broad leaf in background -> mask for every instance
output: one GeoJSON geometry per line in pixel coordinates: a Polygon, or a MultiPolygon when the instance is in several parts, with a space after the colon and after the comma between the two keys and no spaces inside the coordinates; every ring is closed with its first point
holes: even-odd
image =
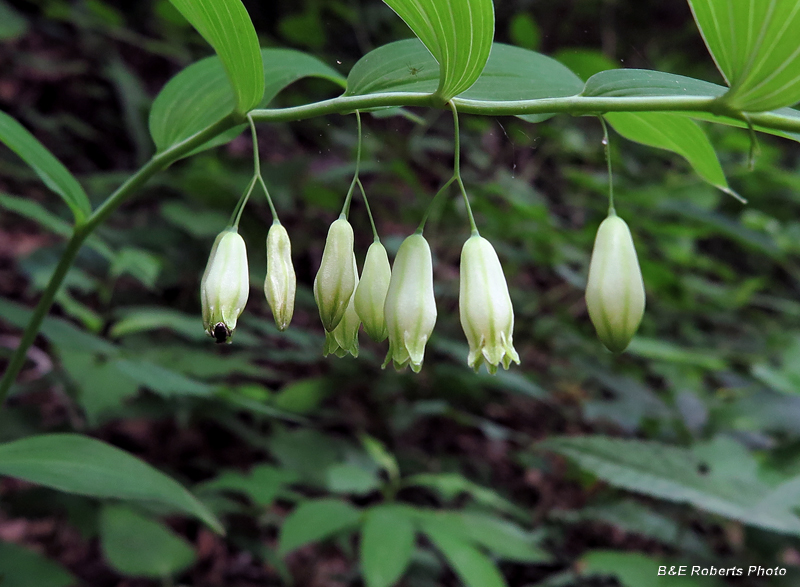
{"type": "Polygon", "coordinates": [[[421,528],[435,546],[444,556],[457,575],[467,587],[506,587],[506,582],[496,565],[483,553],[457,534],[451,532],[447,525],[442,525],[427,519],[421,528]]]}
{"type": "Polygon", "coordinates": [[[364,577],[367,587],[390,587],[396,583],[409,564],[415,547],[415,530],[412,522],[404,508],[390,505],[380,505],[370,509],[366,514],[361,535],[360,549],[361,571],[364,577]]]}
{"type": "Polygon", "coordinates": [[[258,37],[246,9],[240,0],[169,0],[214,49],[221,60],[234,91],[236,113],[245,114],[259,103],[263,96],[265,87],[263,73],[263,66],[258,37]]]}
{"type": "Polygon", "coordinates": [[[83,189],[62,163],[55,158],[29,131],[13,118],[4,112],[0,111],[0,141],[12,150],[27,164],[31,167],[47,187],[59,195],[72,210],[76,222],[82,222],[91,212],[91,206],[87,196],[83,189]]]}
{"type": "Polygon", "coordinates": [[[581,95],[589,97],[632,97],[677,96],[714,99],[726,93],[726,87],[692,78],[659,71],[635,69],[615,69],[599,72],[589,78],[581,95]]]}
{"type": "Polygon", "coordinates": [[[731,89],[723,100],[733,108],[745,111],[764,111],[792,105],[800,101],[800,51],[798,47],[798,32],[800,28],[800,4],[795,0],[761,0],[748,2],[727,0],[689,0],[695,20],[714,61],[731,89]]]}
{"type": "Polygon", "coordinates": [[[28,21],[18,12],[3,0],[0,0],[0,41],[7,41],[14,40],[25,35],[29,27],[28,21]]]}
{"type": "MultiPolygon", "coordinates": [[[[458,96],[458,100],[491,101],[495,100],[508,101],[541,99],[570,96],[578,94],[582,91],[584,85],[580,78],[558,61],[537,52],[509,45],[494,43],[487,64],[477,81],[465,92],[458,96]]],[[[519,115],[519,117],[530,122],[539,122],[551,116],[546,114],[519,115]]]]}
{"type": "Polygon", "coordinates": [[[256,506],[265,507],[271,505],[278,493],[288,485],[297,481],[297,476],[294,472],[267,464],[255,466],[246,474],[239,471],[231,470],[223,472],[217,477],[196,487],[196,491],[221,491],[241,493],[246,495],[256,506]]]}
{"type": "Polygon", "coordinates": [[[696,172],[706,181],[723,191],[735,196],[734,192],[730,189],[714,149],[704,131],[691,119],[675,114],[656,112],[636,112],[620,113],[607,113],[605,117],[618,133],[630,140],[654,147],[669,150],[685,158],[696,172]]]}
{"type": "Polygon", "coordinates": [[[361,512],[350,504],[336,499],[319,499],[302,502],[294,512],[287,517],[281,528],[279,540],[279,554],[284,555],[306,544],[327,538],[347,529],[354,528],[361,521],[361,512]]]}
{"type": "Polygon", "coordinates": [[[197,517],[217,532],[223,532],[223,527],[210,511],[180,484],[139,459],[115,447],[95,439],[75,434],[47,434],[29,437],[0,445],[0,474],[18,478],[65,492],[101,498],[155,502],[197,517]]]}
{"type": "Polygon", "coordinates": [[[492,0],[461,0],[457,2],[442,2],[438,0],[384,0],[406,23],[427,48],[440,65],[439,84],[435,94],[445,102],[470,87],[480,75],[490,54],[494,33],[494,9],[492,0]]]}
{"type": "Polygon", "coordinates": [[[353,67],[348,75],[345,95],[362,95],[383,92],[410,92],[433,93],[439,85],[439,65],[422,43],[417,39],[406,39],[381,46],[363,56],[353,67]]]}
{"type": "Polygon", "coordinates": [[[733,441],[717,442],[704,446],[699,446],[693,451],[649,441],[627,440],[596,436],[552,438],[539,445],[572,459],[581,467],[614,486],[676,502],[689,503],[701,509],[752,525],[787,534],[800,535],[800,519],[780,504],[773,507],[768,504],[756,509],[772,489],[756,477],[755,465],[746,452],[738,449],[733,441]],[[734,467],[727,466],[729,461],[733,461],[734,467]]]}
{"type": "MultiPolygon", "coordinates": [[[[222,119],[234,110],[236,98],[227,79],[223,64],[218,57],[209,57],[187,67],[170,80],[155,99],[150,115],[149,128],[158,151],[163,151],[222,119]]],[[[264,84],[261,98],[254,106],[265,106],[285,87],[301,78],[311,76],[326,79],[344,87],[344,78],[337,72],[316,58],[298,51],[285,49],[263,49],[260,54],[263,64],[262,80],[264,84]]],[[[224,140],[215,141],[211,144],[221,144],[224,140]]],[[[227,141],[234,137],[226,136],[227,141]]]]}
{"type": "Polygon", "coordinates": [[[78,584],[77,579],[65,569],[58,564],[31,550],[11,543],[1,542],[0,547],[0,585],[8,587],[71,587],[78,584]]]}
{"type": "Polygon", "coordinates": [[[110,566],[124,575],[140,577],[167,578],[183,570],[193,564],[196,557],[194,549],[185,539],[179,536],[160,523],[124,506],[104,506],[100,518],[100,542],[103,553],[110,566]]]}

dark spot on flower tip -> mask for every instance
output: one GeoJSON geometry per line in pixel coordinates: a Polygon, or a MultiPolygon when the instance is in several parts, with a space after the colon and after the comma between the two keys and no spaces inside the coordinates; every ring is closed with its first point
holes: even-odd
{"type": "Polygon", "coordinates": [[[697,468],[697,472],[701,475],[705,475],[709,474],[710,470],[710,469],[709,465],[703,462],[702,462],[698,464],[697,468]]]}
{"type": "Polygon", "coordinates": [[[213,335],[215,339],[217,344],[221,344],[227,342],[231,334],[231,332],[224,323],[220,322],[214,326],[213,335]]]}

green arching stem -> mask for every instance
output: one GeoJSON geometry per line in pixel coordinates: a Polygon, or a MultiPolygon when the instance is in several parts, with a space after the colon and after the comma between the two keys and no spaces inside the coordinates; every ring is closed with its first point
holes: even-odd
{"type": "Polygon", "coordinates": [[[453,115],[454,127],[454,169],[453,176],[457,181],[463,197],[468,215],[472,235],[477,235],[479,234],[466,190],[461,176],[460,165],[460,132],[458,114],[456,106],[451,99],[450,106],[453,115]]]}
{"type": "Polygon", "coordinates": [[[20,342],[12,356],[0,382],[0,406],[1,408],[17,375],[24,365],[28,350],[33,343],[61,285],[83,243],[91,234],[108,216],[142,187],[155,174],[222,133],[242,122],[235,117],[230,115],[199,132],[152,157],[149,162],[132,175],[97,208],[85,222],[76,225],[64,251],[31,317],[22,334],[20,342]]]}
{"type": "Polygon", "coordinates": [[[254,162],[254,180],[257,179],[263,189],[274,221],[279,221],[278,215],[266,185],[261,174],[260,159],[257,134],[254,122],[251,115],[248,114],[247,119],[250,127],[253,146],[254,162]]]}
{"type": "MultiPolygon", "coordinates": [[[[110,214],[131,197],[155,174],[224,132],[244,122],[244,117],[233,113],[154,156],[106,199],[85,221],[77,223],[55,270],[40,299],[0,382],[0,406],[18,373],[61,284],[84,241],[110,214]]],[[[597,115],[608,112],[638,112],[651,111],[674,112],[704,112],[722,117],[719,122],[734,119],[741,121],[742,114],[731,109],[714,97],[694,96],[594,97],[577,95],[565,97],[530,100],[498,101],[484,101],[454,98],[449,101],[463,113],[495,116],[544,113],[565,113],[575,115],[597,115]]],[[[428,93],[387,92],[358,96],[343,96],[310,104],[286,108],[252,110],[247,117],[252,122],[291,122],[329,114],[346,114],[361,109],[384,107],[443,107],[436,97],[428,93]]],[[[751,125],[784,132],[800,132],[800,116],[787,116],[771,112],[749,113],[747,119],[751,125]]],[[[432,201],[431,206],[455,179],[451,178],[432,201]]],[[[417,231],[421,232],[430,211],[430,206],[417,231]]]]}
{"type": "Polygon", "coordinates": [[[379,237],[371,210],[362,182],[358,178],[357,182],[364,201],[372,229],[374,238],[374,242],[381,242],[379,237]]]}
{"type": "Polygon", "coordinates": [[[755,129],[748,114],[742,114],[742,120],[746,123],[749,134],[750,140],[748,155],[748,167],[749,171],[753,171],[755,168],[755,159],[760,153],[760,149],[755,129]]]}
{"type": "Polygon", "coordinates": [[[362,148],[362,127],[360,113],[356,109],[355,113],[357,121],[357,147],[356,166],[354,176],[346,196],[341,213],[346,218],[349,214],[350,205],[355,187],[359,179],[362,148]]]}
{"type": "Polygon", "coordinates": [[[603,116],[598,116],[602,126],[604,135],[603,140],[605,155],[608,171],[609,193],[609,208],[608,212],[610,216],[615,214],[613,186],[613,176],[611,158],[610,141],[607,124],[603,116]]]}

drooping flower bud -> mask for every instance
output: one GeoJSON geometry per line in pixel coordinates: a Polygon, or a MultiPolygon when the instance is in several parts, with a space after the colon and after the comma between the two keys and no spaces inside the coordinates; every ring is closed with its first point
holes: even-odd
{"type": "Polygon", "coordinates": [[[484,360],[490,373],[495,374],[500,363],[507,370],[512,360],[519,365],[520,359],[513,345],[514,314],[511,300],[503,270],[495,250],[488,240],[478,235],[474,235],[467,240],[462,249],[460,267],[459,311],[461,323],[469,343],[468,364],[477,371],[484,360]]]}
{"type": "Polygon", "coordinates": [[[314,294],[323,325],[328,332],[332,332],[339,324],[343,317],[346,309],[355,289],[356,276],[352,261],[354,242],[353,229],[343,215],[330,225],[319,270],[314,281],[314,294]]]}
{"type": "Polygon", "coordinates": [[[295,302],[296,284],[296,277],[291,258],[291,245],[287,230],[276,220],[269,229],[266,243],[267,269],[264,287],[266,298],[271,309],[278,329],[282,331],[288,327],[293,316],[295,302]]]}
{"type": "Polygon", "coordinates": [[[425,346],[433,330],[437,315],[433,289],[432,260],[430,248],[427,242],[421,234],[415,234],[406,238],[400,246],[392,268],[390,283],[385,302],[384,311],[389,337],[389,350],[383,365],[384,369],[391,360],[398,371],[409,364],[414,372],[419,372],[423,362],[425,346]]]}
{"type": "MultiPolygon", "coordinates": [[[[361,321],[355,309],[355,295],[352,295],[348,304],[343,317],[338,326],[331,332],[326,331],[326,340],[323,355],[335,354],[342,359],[348,352],[354,357],[358,357],[359,352],[358,333],[361,321]]],[[[353,253],[352,258],[352,262],[356,276],[356,287],[360,281],[358,279],[355,255],[353,253]]]]}
{"type": "Polygon", "coordinates": [[[355,299],[355,309],[368,335],[376,342],[380,342],[386,339],[388,334],[384,312],[384,306],[391,277],[391,268],[385,248],[377,239],[368,249],[362,273],[361,280],[358,284],[354,295],[355,299]]]}
{"type": "Polygon", "coordinates": [[[616,353],[622,352],[628,345],[639,326],[645,307],[645,292],[641,273],[631,234],[627,224],[612,211],[600,226],[598,230],[591,259],[585,298],[589,314],[600,339],[609,350],[616,353]]]}
{"type": "Polygon", "coordinates": [[[228,228],[219,234],[214,243],[201,283],[201,299],[204,327],[207,333],[216,339],[217,343],[229,342],[239,317],[247,302],[249,293],[249,277],[246,248],[244,241],[235,228],[228,228]]]}

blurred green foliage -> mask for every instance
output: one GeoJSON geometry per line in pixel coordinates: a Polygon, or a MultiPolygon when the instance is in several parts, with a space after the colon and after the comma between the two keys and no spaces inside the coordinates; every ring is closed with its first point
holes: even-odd
{"type": "MultiPolygon", "coordinates": [[[[623,586],[797,585],[800,548],[798,528],[758,522],[758,512],[788,516],[800,503],[800,178],[797,143],[763,136],[753,171],[747,168],[749,138],[743,130],[707,126],[732,188],[751,202],[745,206],[701,181],[682,159],[611,136],[617,210],[633,231],[648,297],[644,321],[628,352],[617,357],[604,350],[588,321],[583,293],[594,234],[607,209],[607,178],[598,120],[558,117],[536,125],[513,118],[462,117],[463,171],[481,233],[493,243],[503,263],[516,310],[515,343],[523,364],[495,376],[471,374],[457,312],[459,250],[470,233],[463,204],[455,197],[435,211],[425,232],[433,250],[438,320],[421,375],[379,370],[386,349],[363,338],[359,359],[321,358],[323,338],[311,290],[328,224],[337,216],[354,168],[355,120],[338,116],[260,128],[262,170],[292,243],[299,282],[294,323],[286,334],[276,331],[262,295],[265,238],[271,219],[265,201],[256,200],[247,209],[240,228],[249,249],[253,292],[231,346],[215,346],[202,331],[197,287],[212,242],[253,170],[247,136],[188,159],[161,174],[107,223],[81,252],[6,411],[0,414],[0,438],[6,442],[40,431],[79,431],[119,444],[189,485],[228,527],[223,549],[245,553],[273,584],[312,585],[312,568],[341,558],[339,584],[391,585],[401,575],[403,585],[495,585],[502,575],[509,586],[601,585],[596,577],[612,576],[623,586]],[[632,459],[633,451],[571,452],[541,440],[576,434],[621,436],[669,445],[671,470],[657,451],[632,459]],[[661,580],[654,568],[679,565],[788,567],[786,578],[661,580]],[[654,490],[661,475],[674,484],[654,490]]],[[[95,204],[153,152],[145,121],[154,94],[179,70],[209,51],[166,0],[135,4],[96,0],[0,1],[0,107],[25,123],[78,177],[95,204]]],[[[497,39],[553,54],[583,77],[614,65],[646,67],[719,81],[685,5],[647,0],[633,4],[577,0],[551,4],[516,0],[497,3],[497,39]]],[[[196,526],[176,522],[156,505],[141,511],[25,486],[2,486],[3,514],[9,518],[58,518],[88,539],[98,535],[109,567],[121,576],[174,577],[186,584],[211,585],[198,554],[203,536],[196,526]]],[[[452,169],[452,122],[443,113],[420,111],[411,116],[366,116],[362,176],[382,238],[392,256],[452,169]]],[[[0,281],[2,338],[15,337],[58,260],[68,211],[37,187],[33,174],[4,149],[0,154],[0,281]]],[[[410,35],[404,24],[379,2],[246,2],[263,45],[305,48],[342,73],[373,47],[410,35]]],[[[70,575],[29,550],[0,544],[0,573],[9,585],[69,585],[70,575]]],[[[273,105],[290,105],[337,94],[337,86],[325,80],[304,80],[277,97],[273,105]]],[[[355,199],[351,213],[359,265],[372,238],[363,204],[355,199]]],[[[103,575],[73,562],[70,570],[89,585],[117,585],[114,572],[103,575]]],[[[255,585],[233,577],[229,585],[255,585]]]]}

